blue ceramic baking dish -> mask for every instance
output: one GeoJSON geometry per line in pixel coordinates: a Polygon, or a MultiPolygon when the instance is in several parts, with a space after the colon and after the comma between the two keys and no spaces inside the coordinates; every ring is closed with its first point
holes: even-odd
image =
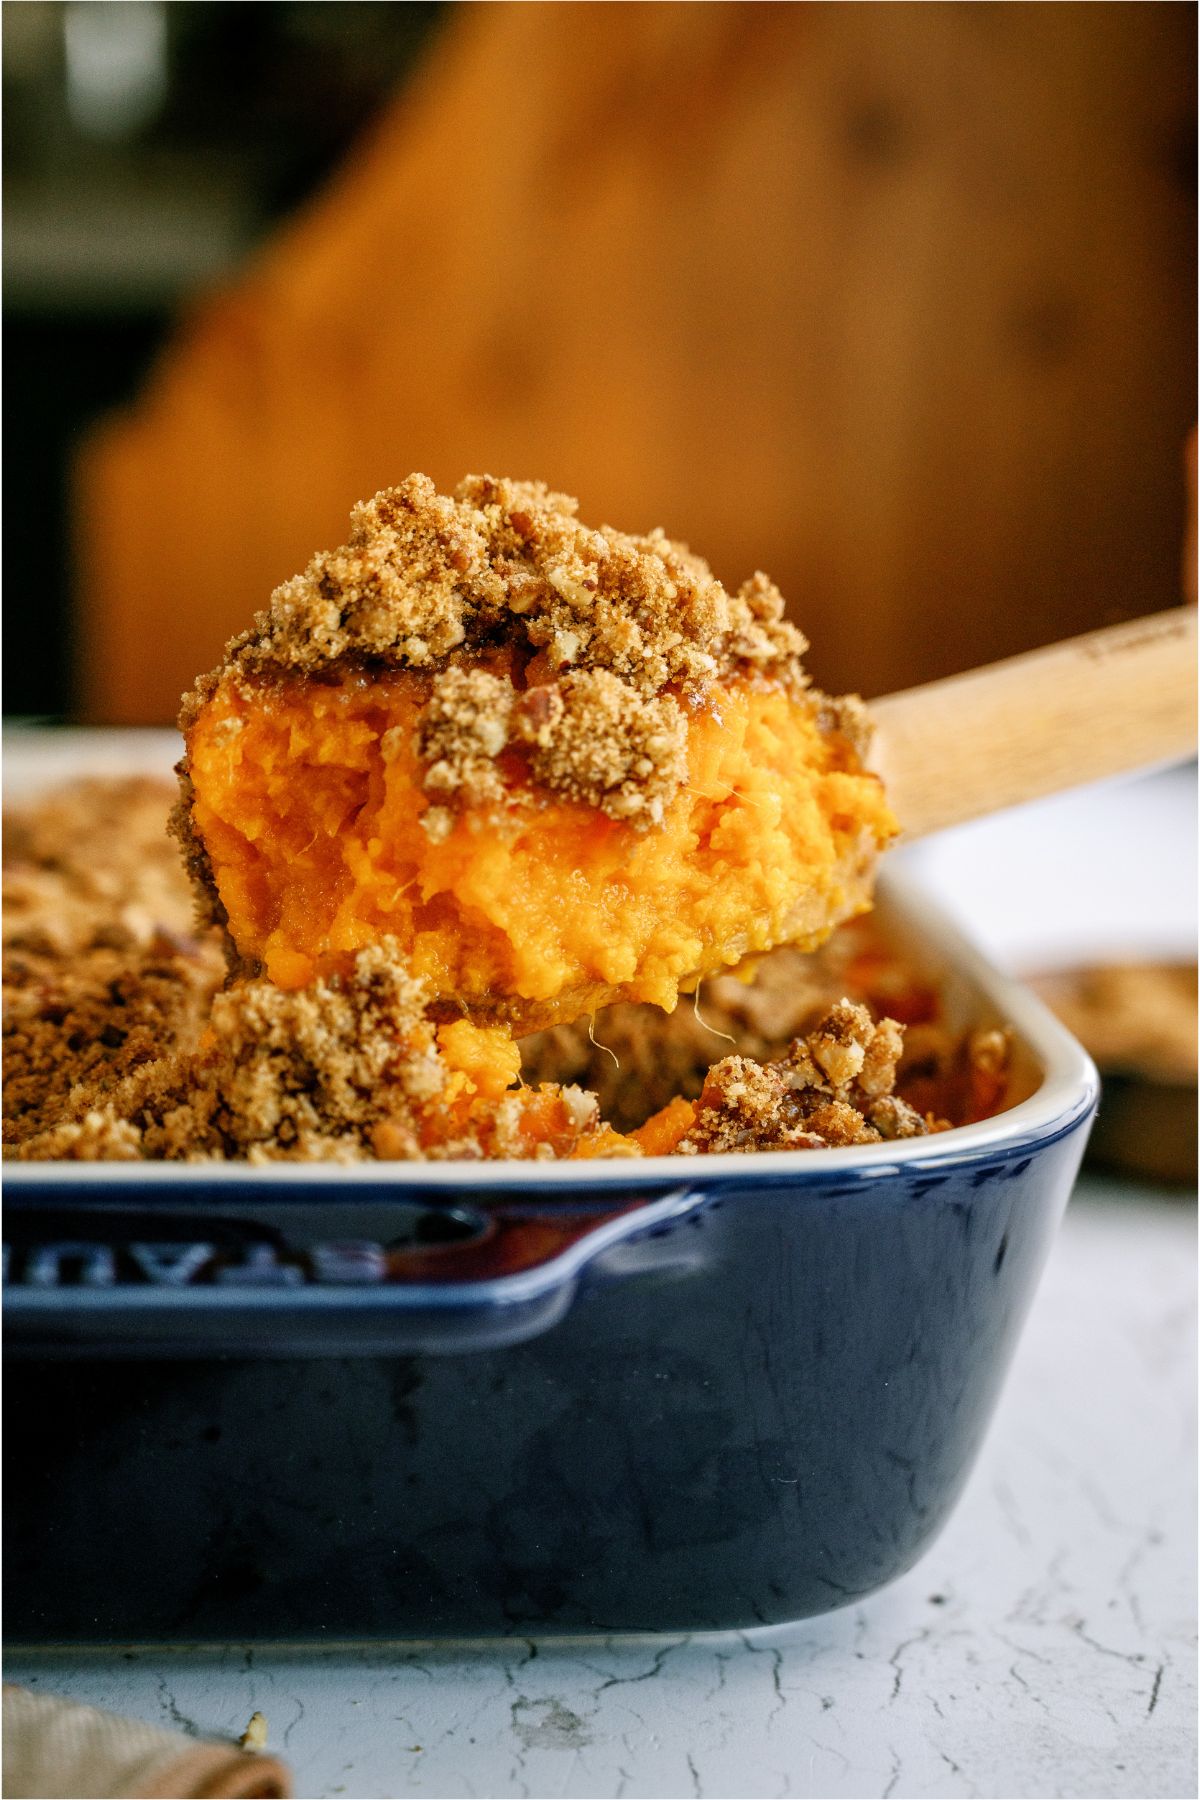
{"type": "Polygon", "coordinates": [[[942,981],[952,1015],[1014,1028],[1018,1102],[1001,1116],[927,1140],[818,1152],[578,1164],[212,1167],[71,1164],[9,1168],[6,1276],[7,1391],[6,1596],[10,1640],[294,1639],[713,1629],[792,1620],[852,1602],[911,1567],[944,1523],[971,1469],[1079,1163],[1097,1098],[1096,1073],[1080,1048],[1032,996],[991,970],[921,896],[885,882],[880,915],[891,938],[942,981]]]}

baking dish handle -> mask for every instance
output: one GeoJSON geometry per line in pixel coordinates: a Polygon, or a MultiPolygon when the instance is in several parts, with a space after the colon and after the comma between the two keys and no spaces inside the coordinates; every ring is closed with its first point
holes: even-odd
{"type": "Polygon", "coordinates": [[[122,1221],[103,1208],[8,1218],[12,1238],[5,1252],[5,1339],[9,1350],[42,1355],[196,1356],[385,1354],[483,1349],[531,1338],[564,1318],[586,1272],[592,1280],[626,1279],[650,1270],[679,1273],[704,1260],[703,1233],[679,1229],[713,1200],[710,1190],[683,1186],[651,1195],[609,1187],[543,1201],[534,1191],[494,1196],[487,1207],[392,1195],[304,1209],[270,1204],[140,1208],[122,1221]],[[372,1235],[350,1236],[345,1228],[366,1223],[372,1235]]]}

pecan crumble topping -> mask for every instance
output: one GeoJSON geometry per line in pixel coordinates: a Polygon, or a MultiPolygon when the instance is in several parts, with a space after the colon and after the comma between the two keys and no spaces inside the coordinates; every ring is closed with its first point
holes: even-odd
{"type": "Polygon", "coordinates": [[[678,1154],[825,1148],[903,1138],[948,1129],[948,1122],[921,1115],[893,1093],[903,1042],[903,1027],[888,1017],[875,1023],[866,1007],[843,998],[827,1011],[805,1035],[795,1038],[782,1060],[760,1065],[741,1055],[728,1056],[708,1071],[695,1109],[694,1122],[675,1148],[678,1154]]]}
{"type": "MultiPolygon", "coordinates": [[[[425,791],[442,806],[486,804],[504,797],[497,760],[509,746],[526,747],[536,782],[636,825],[656,824],[684,778],[688,702],[730,673],[774,679],[799,695],[808,687],[800,662],[808,643],[785,617],[783,596],[761,571],[729,594],[702,559],[658,529],[641,536],[581,524],[575,500],[537,483],[471,475],[446,497],[424,475],[415,474],[352,509],[350,542],[336,551],[317,553],[305,571],[280,586],[251,629],[230,642],[223,669],[201,679],[184,704],[184,730],[224,675],[254,679],[290,671],[308,674],[350,664],[429,671],[433,687],[418,733],[425,791]],[[511,677],[464,665],[502,643],[516,647],[511,677]]],[[[863,742],[865,714],[855,697],[832,702],[814,692],[811,705],[855,747],[863,742]]]]}
{"type": "Polygon", "coordinates": [[[193,898],[164,826],[170,791],[162,782],[137,780],[82,781],[6,815],[3,877],[4,1143],[19,1142],[112,1090],[135,1069],[159,1058],[165,1046],[196,1043],[224,970],[220,947],[214,935],[196,936],[192,926],[193,898]]]}

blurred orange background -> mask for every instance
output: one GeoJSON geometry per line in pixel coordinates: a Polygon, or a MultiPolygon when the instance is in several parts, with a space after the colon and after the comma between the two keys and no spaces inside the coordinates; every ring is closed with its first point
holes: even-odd
{"type": "Polygon", "coordinates": [[[579,496],[585,519],[683,536],[731,583],[762,567],[777,579],[813,645],[809,666],[825,686],[878,694],[1177,601],[1185,518],[1184,442],[1195,415],[1194,8],[1185,4],[503,5],[451,7],[393,102],[326,185],[231,282],[193,303],[135,403],[91,432],[76,467],[77,671],[80,715],[95,721],[159,723],[173,719],[180,691],[315,548],[343,541],[350,504],[419,467],[447,486],[470,470],[538,477],[579,496]]]}

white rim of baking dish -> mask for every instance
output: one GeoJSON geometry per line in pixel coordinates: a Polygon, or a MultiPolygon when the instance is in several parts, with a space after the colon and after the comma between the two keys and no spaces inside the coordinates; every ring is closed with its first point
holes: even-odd
{"type": "Polygon", "coordinates": [[[603,1159],[569,1162],[455,1160],[435,1162],[301,1163],[46,1162],[5,1164],[5,1180],[15,1191],[154,1186],[291,1190],[354,1186],[482,1191],[540,1188],[559,1193],[576,1189],[707,1186],[715,1182],[795,1182],[853,1174],[855,1178],[885,1178],[899,1172],[977,1160],[1027,1144],[1031,1149],[1077,1124],[1091,1108],[1099,1091],[1099,1075],[1084,1049],[1034,994],[991,964],[936,902],[902,871],[891,868],[880,879],[885,907],[921,944],[936,947],[939,964],[962,981],[1011,1028],[1043,1072],[1035,1092],[997,1116],[943,1133],[885,1144],[798,1151],[603,1159]]]}

